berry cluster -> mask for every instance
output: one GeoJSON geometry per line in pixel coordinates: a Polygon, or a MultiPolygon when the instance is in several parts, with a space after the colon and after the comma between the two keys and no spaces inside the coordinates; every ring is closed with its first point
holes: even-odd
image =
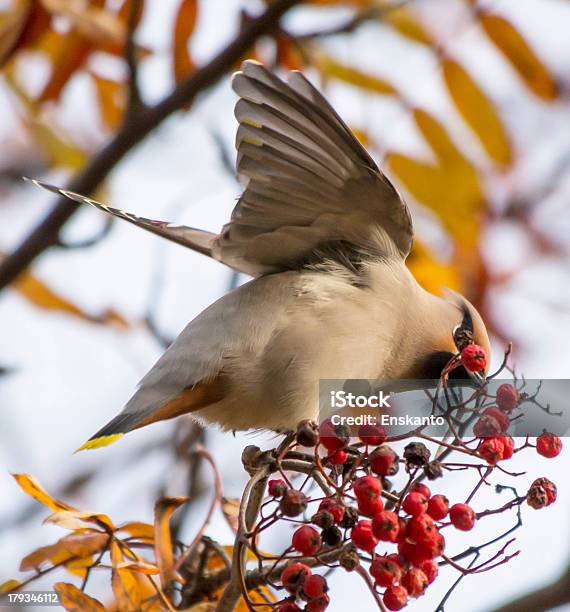
{"type": "MultiPolygon", "coordinates": [[[[421,597],[437,578],[440,565],[450,565],[465,574],[487,571],[517,555],[505,553],[510,541],[487,561],[465,568],[456,560],[461,554],[446,555],[446,537],[451,529],[469,533],[484,517],[519,507],[523,502],[536,509],[548,506],[556,500],[556,486],[545,477],[534,480],[526,495],[515,494],[512,500],[495,509],[481,511],[475,500],[477,490],[490,484],[489,478],[499,462],[504,462],[523,449],[533,447],[543,457],[556,457],[562,449],[561,439],[547,431],[538,437],[534,446],[527,438],[518,449],[507,432],[512,414],[522,400],[515,386],[503,383],[493,396],[483,387],[475,393],[484,396],[481,410],[473,413],[475,440],[458,436],[450,443],[428,437],[421,427],[404,436],[390,437],[382,427],[362,426],[356,439],[345,426],[334,426],[329,419],[320,425],[307,421],[300,423],[295,434],[272,460],[271,471],[279,472],[279,477],[269,480],[267,487],[269,498],[261,505],[259,521],[247,537],[261,567],[269,566],[267,582],[284,595],[273,607],[280,612],[323,612],[329,604],[327,579],[316,571],[320,568],[338,568],[363,575],[377,602],[389,610],[400,610],[413,598],[421,597]],[[257,541],[262,532],[281,521],[295,524],[289,547],[279,557],[262,555],[257,548],[257,541]],[[464,499],[449,500],[443,492],[444,472],[457,468],[467,470],[476,478],[472,492],[464,499]],[[300,485],[290,479],[291,471],[306,474],[300,485]],[[433,454],[428,445],[437,445],[444,451],[433,454]],[[393,444],[404,441],[400,457],[393,444]],[[461,462],[448,460],[462,452],[461,462]],[[431,488],[437,485],[440,491],[432,494],[431,488]]],[[[486,358],[480,347],[469,344],[457,358],[472,370],[482,369],[486,358]]]]}

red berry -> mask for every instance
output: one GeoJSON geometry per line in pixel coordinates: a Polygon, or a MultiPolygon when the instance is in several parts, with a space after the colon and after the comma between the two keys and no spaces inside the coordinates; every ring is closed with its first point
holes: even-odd
{"type": "Polygon", "coordinates": [[[409,596],[414,597],[419,597],[424,593],[429,583],[427,576],[420,568],[412,567],[402,576],[401,584],[407,591],[409,596]]]}
{"type": "Polygon", "coordinates": [[[539,454],[547,458],[553,458],[560,454],[562,447],[562,440],[557,436],[549,432],[545,432],[537,438],[536,450],[539,454]]]}
{"type": "Polygon", "coordinates": [[[398,457],[394,451],[388,446],[384,445],[375,449],[369,456],[370,467],[373,472],[379,475],[386,476],[390,476],[396,474],[399,468],[398,457]]]}
{"type": "Polygon", "coordinates": [[[283,602],[276,607],[276,612],[301,612],[301,609],[296,603],[292,602],[283,602]]]}
{"type": "Polygon", "coordinates": [[[435,520],[442,520],[448,515],[449,511],[449,500],[443,495],[437,494],[439,495],[435,495],[429,499],[427,513],[435,520]]]}
{"type": "Polygon", "coordinates": [[[439,568],[438,564],[433,560],[423,561],[419,566],[419,568],[423,571],[427,578],[429,584],[433,583],[436,578],[438,574],[439,568]]]}
{"type": "Polygon", "coordinates": [[[461,361],[466,369],[471,372],[479,372],[485,370],[487,365],[487,358],[485,350],[481,346],[474,344],[468,344],[461,352],[461,361]]]}
{"type": "Polygon", "coordinates": [[[514,439],[504,434],[501,438],[503,443],[504,448],[503,455],[503,460],[507,460],[513,457],[514,449],[514,439]]]}
{"type": "Polygon", "coordinates": [[[432,517],[425,513],[423,513],[411,518],[408,523],[407,528],[406,535],[416,543],[423,544],[428,544],[433,541],[434,541],[438,533],[439,533],[432,517]]]}
{"type": "Polygon", "coordinates": [[[369,517],[373,517],[384,509],[384,501],[379,497],[375,499],[369,499],[363,498],[357,500],[359,512],[364,515],[369,517]]]}
{"type": "Polygon", "coordinates": [[[495,436],[496,437],[483,438],[479,444],[477,450],[481,457],[487,461],[491,465],[495,465],[496,463],[504,458],[505,448],[503,437],[495,436]]]}
{"type": "Polygon", "coordinates": [[[400,581],[402,574],[402,568],[396,561],[386,556],[376,556],[373,560],[370,566],[369,571],[372,576],[375,580],[377,585],[384,587],[390,586],[400,581]]]}
{"type": "Polygon", "coordinates": [[[372,523],[372,530],[374,535],[381,541],[396,542],[400,528],[397,514],[391,511],[382,511],[374,516],[372,523]]]}
{"type": "Polygon", "coordinates": [[[510,420],[507,414],[498,408],[493,406],[488,408],[483,411],[483,415],[487,415],[495,418],[498,422],[501,428],[501,432],[506,432],[510,425],[510,420]]]}
{"type": "Polygon", "coordinates": [[[403,540],[405,541],[398,543],[398,551],[403,558],[410,563],[417,566],[424,561],[432,559],[435,555],[428,549],[420,545],[407,540],[403,540]]]}
{"type": "Polygon", "coordinates": [[[378,479],[373,476],[364,476],[354,480],[353,487],[354,493],[358,501],[372,501],[379,498],[382,490],[382,485],[379,479],[378,479]]]}
{"type": "Polygon", "coordinates": [[[406,606],[408,599],[408,594],[405,588],[401,586],[392,586],[387,588],[385,592],[383,597],[383,601],[386,607],[390,610],[394,611],[399,610],[406,606]]]}
{"type": "Polygon", "coordinates": [[[308,599],[316,599],[321,597],[325,594],[328,589],[327,582],[325,578],[321,575],[313,574],[305,579],[303,586],[303,592],[308,599]]]}
{"type": "Polygon", "coordinates": [[[439,556],[443,554],[446,544],[444,536],[438,531],[437,531],[433,538],[417,544],[419,545],[421,555],[425,558],[421,560],[432,559],[439,556]]]}
{"type": "Polygon", "coordinates": [[[412,492],[418,492],[428,499],[431,497],[431,491],[428,486],[423,483],[418,482],[413,485],[410,490],[412,492]]]}
{"type": "Polygon", "coordinates": [[[502,433],[502,430],[500,422],[492,416],[484,413],[477,421],[473,427],[473,432],[476,437],[483,438],[497,436],[502,433]]]}
{"type": "Polygon", "coordinates": [[[556,485],[545,477],[541,477],[534,481],[528,491],[526,498],[528,505],[535,509],[539,509],[547,506],[555,502],[557,497],[557,489],[556,485]]]}
{"type": "Polygon", "coordinates": [[[496,394],[496,398],[497,404],[500,409],[509,412],[517,406],[519,400],[519,396],[518,392],[513,385],[504,383],[498,387],[496,394]]]}
{"type": "Polygon", "coordinates": [[[343,465],[347,461],[348,453],[344,450],[340,449],[335,451],[331,454],[328,457],[329,462],[334,465],[343,465]]]}
{"type": "Polygon", "coordinates": [[[340,425],[335,426],[329,418],[321,423],[319,429],[320,441],[330,453],[343,448],[347,445],[350,440],[350,436],[347,428],[340,425]]]}
{"type": "Polygon", "coordinates": [[[311,569],[306,564],[300,563],[290,563],[282,572],[280,578],[283,587],[292,594],[296,594],[305,581],[307,577],[311,576],[311,569]]]}
{"type": "Polygon", "coordinates": [[[305,612],[324,612],[330,603],[330,599],[327,594],[323,594],[322,596],[317,599],[312,599],[314,600],[309,601],[305,607],[305,612]]]}
{"type": "Polygon", "coordinates": [[[327,499],[322,500],[319,506],[319,511],[328,511],[333,517],[334,522],[338,524],[341,522],[345,514],[345,507],[340,503],[329,498],[325,498],[327,499]]]}
{"type": "Polygon", "coordinates": [[[475,523],[476,517],[475,513],[469,505],[461,503],[457,503],[451,507],[449,513],[451,522],[455,528],[464,531],[468,531],[472,529],[475,523]]]}
{"type": "Polygon", "coordinates": [[[412,492],[405,496],[403,501],[402,506],[405,512],[413,516],[416,516],[426,511],[428,506],[428,500],[425,496],[418,492],[412,492]]]}
{"type": "Polygon", "coordinates": [[[280,479],[275,479],[273,480],[269,480],[268,486],[268,490],[269,494],[273,497],[280,497],[284,494],[287,489],[287,485],[284,480],[280,479]]]}
{"type": "Polygon", "coordinates": [[[372,522],[368,520],[361,520],[352,528],[350,536],[351,540],[355,546],[370,553],[374,550],[378,542],[377,538],[372,534],[372,522]]]}
{"type": "Polygon", "coordinates": [[[367,425],[362,425],[358,431],[358,436],[364,444],[373,445],[378,445],[382,444],[386,441],[387,437],[386,431],[383,426],[367,425]]]}
{"type": "Polygon", "coordinates": [[[293,548],[302,554],[307,556],[316,554],[321,547],[321,537],[318,531],[309,525],[303,525],[297,529],[293,535],[292,540],[293,548]]]}

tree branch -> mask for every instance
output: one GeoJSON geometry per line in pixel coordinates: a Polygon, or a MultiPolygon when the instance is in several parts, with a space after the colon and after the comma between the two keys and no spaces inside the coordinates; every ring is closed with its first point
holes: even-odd
{"type": "Polygon", "coordinates": [[[523,610],[542,611],[550,610],[557,607],[570,602],[570,565],[561,576],[553,582],[541,588],[523,595],[521,597],[495,609],[493,612],[519,612],[523,610]]]}
{"type": "Polygon", "coordinates": [[[137,59],[136,55],[137,51],[134,36],[137,24],[138,16],[141,9],[141,0],[132,0],[129,9],[125,50],[125,56],[128,72],[128,97],[126,113],[126,117],[128,118],[138,111],[143,104],[139,88],[137,59]]]}
{"type": "MultiPolygon", "coordinates": [[[[70,182],[66,189],[88,195],[96,189],[126,154],[174,112],[190,105],[199,94],[216,83],[251,47],[259,38],[271,32],[284,14],[301,0],[276,0],[258,17],[250,21],[236,38],[207,64],[184,80],[165,98],[154,106],[140,109],[134,117],[128,118],[114,137],[70,182]]],[[[53,209],[41,223],[36,227],[16,250],[0,264],[0,291],[12,282],[45,250],[57,244],[60,230],[63,226],[78,209],[79,205],[63,197],[59,197],[53,209]]]]}

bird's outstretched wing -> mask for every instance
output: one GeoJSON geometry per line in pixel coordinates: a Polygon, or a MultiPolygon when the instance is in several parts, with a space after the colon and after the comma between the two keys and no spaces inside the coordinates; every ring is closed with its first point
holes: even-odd
{"type": "Polygon", "coordinates": [[[383,257],[405,257],[410,250],[413,232],[409,211],[396,190],[331,106],[300,72],[290,72],[287,84],[256,62],[246,61],[233,79],[233,88],[240,98],[234,110],[239,123],[236,141],[237,153],[237,172],[245,190],[233,212],[231,221],[213,243],[214,257],[235,267],[253,266],[268,272],[298,267],[316,251],[337,244],[350,245],[355,251],[383,257]]]}
{"type": "Polygon", "coordinates": [[[364,256],[405,258],[411,248],[413,232],[409,210],[399,194],[328,102],[302,74],[296,71],[290,72],[287,84],[255,61],[246,61],[233,78],[233,88],[240,98],[234,110],[239,123],[236,140],[238,176],[245,189],[233,211],[231,220],[218,235],[192,228],[143,218],[102,204],[90,198],[36,181],[38,185],[76,201],[87,203],[170,240],[212,257],[239,271],[255,276],[267,273],[299,268],[323,254],[341,256],[350,264],[352,259],[364,256]]]}

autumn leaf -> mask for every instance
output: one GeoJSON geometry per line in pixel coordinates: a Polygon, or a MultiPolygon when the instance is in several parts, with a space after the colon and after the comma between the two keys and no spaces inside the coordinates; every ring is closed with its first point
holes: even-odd
{"type": "Polygon", "coordinates": [[[20,581],[16,579],[10,579],[0,584],[0,593],[7,593],[12,591],[17,588],[21,585],[21,581],[20,581]]]}
{"type": "Polygon", "coordinates": [[[111,131],[116,130],[121,124],[126,104],[125,85],[117,81],[105,78],[93,72],[89,72],[91,76],[96,88],[102,122],[104,127],[111,131]]]}
{"type": "Polygon", "coordinates": [[[68,612],[105,612],[105,607],[97,600],[87,595],[71,583],[58,582],[53,585],[54,590],[58,593],[62,607],[68,612]]]}
{"type": "Polygon", "coordinates": [[[512,65],[528,88],[538,96],[548,101],[554,100],[558,94],[558,88],[555,80],[547,68],[532,49],[526,40],[514,26],[503,17],[485,12],[479,12],[478,14],[481,25],[488,36],[512,65]]]}
{"type": "Polygon", "coordinates": [[[154,526],[150,524],[142,522],[128,522],[118,526],[116,529],[117,532],[125,531],[132,537],[142,540],[153,541],[154,539],[154,526]]]}
{"type": "Polygon", "coordinates": [[[315,56],[314,62],[323,75],[327,77],[333,78],[368,91],[385,95],[397,95],[397,90],[388,82],[383,79],[369,74],[347,65],[343,64],[324,54],[319,54],[315,56]]]}
{"type": "Polygon", "coordinates": [[[88,313],[81,309],[70,301],[56,293],[35,276],[28,272],[19,277],[12,285],[12,288],[17,291],[25,298],[36,306],[46,310],[60,311],[77,317],[86,321],[103,324],[112,324],[125,329],[130,327],[129,323],[118,313],[113,310],[108,310],[100,315],[95,315],[88,313]]]}
{"type": "Polygon", "coordinates": [[[388,167],[416,200],[435,212],[443,225],[455,240],[462,243],[466,248],[475,248],[478,241],[481,215],[485,207],[485,200],[480,180],[476,171],[469,163],[458,160],[454,164],[436,165],[410,158],[400,154],[392,153],[387,156],[388,167]]]}
{"type": "Polygon", "coordinates": [[[466,159],[453,142],[443,124],[432,115],[426,111],[421,109],[413,109],[413,117],[419,129],[427,142],[431,147],[438,158],[444,163],[454,163],[460,160],[466,161],[466,159]]]}
{"type": "Polygon", "coordinates": [[[189,74],[196,68],[190,56],[188,48],[188,43],[196,25],[198,4],[196,0],[182,0],[179,6],[175,21],[173,41],[173,58],[174,78],[177,83],[189,74]]]}
{"type": "Polygon", "coordinates": [[[109,535],[105,533],[93,531],[81,533],[74,533],[63,537],[54,544],[41,547],[37,549],[23,558],[20,564],[20,571],[25,571],[41,568],[44,564],[49,563],[54,566],[62,564],[75,558],[86,558],[96,553],[101,551],[106,547],[109,540],[109,535]]]}
{"type": "Polygon", "coordinates": [[[177,508],[189,500],[186,498],[176,497],[178,498],[163,498],[157,501],[155,505],[154,532],[155,530],[155,555],[158,567],[159,567],[162,587],[166,588],[173,579],[175,575],[174,566],[174,557],[170,527],[169,522],[170,518],[177,508]]]}
{"type": "Polygon", "coordinates": [[[434,46],[435,43],[430,35],[421,24],[405,6],[400,7],[385,11],[381,15],[382,22],[388,24],[399,33],[403,36],[417,43],[428,46],[434,46]]]}
{"type": "Polygon", "coordinates": [[[16,0],[10,10],[0,16],[0,67],[4,66],[14,55],[17,51],[33,45],[47,30],[52,18],[39,2],[32,0],[16,0]]]}
{"type": "Polygon", "coordinates": [[[459,291],[462,289],[462,285],[460,275],[457,269],[452,262],[445,262],[436,257],[434,253],[423,243],[419,240],[415,240],[411,251],[406,260],[406,264],[411,271],[418,282],[425,289],[434,294],[440,294],[442,289],[446,287],[459,291]]]}
{"type": "Polygon", "coordinates": [[[508,166],[512,160],[512,154],[510,142],[503,125],[494,106],[487,96],[464,68],[454,60],[443,58],[443,74],[449,92],[457,108],[464,119],[477,136],[490,157],[502,166],[508,166]]]}
{"type": "Polygon", "coordinates": [[[39,502],[57,512],[62,511],[77,511],[76,509],[63,502],[60,501],[53,498],[45,491],[36,478],[28,474],[12,474],[13,477],[25,493],[26,493],[35,499],[39,502]]]}
{"type": "Polygon", "coordinates": [[[96,514],[88,512],[76,511],[59,511],[45,518],[44,523],[54,524],[61,527],[72,530],[79,529],[86,529],[85,523],[89,523],[94,524],[110,531],[114,531],[114,526],[110,518],[104,514],[96,514]]]}
{"type": "Polygon", "coordinates": [[[117,541],[113,541],[111,545],[112,577],[111,581],[114,595],[119,608],[123,612],[138,612],[141,608],[141,593],[138,583],[131,570],[124,567],[122,551],[117,541]]]}
{"type": "Polygon", "coordinates": [[[275,41],[276,47],[276,61],[278,65],[287,70],[301,70],[304,66],[303,58],[297,47],[291,39],[282,35],[276,37],[275,41]]]}

